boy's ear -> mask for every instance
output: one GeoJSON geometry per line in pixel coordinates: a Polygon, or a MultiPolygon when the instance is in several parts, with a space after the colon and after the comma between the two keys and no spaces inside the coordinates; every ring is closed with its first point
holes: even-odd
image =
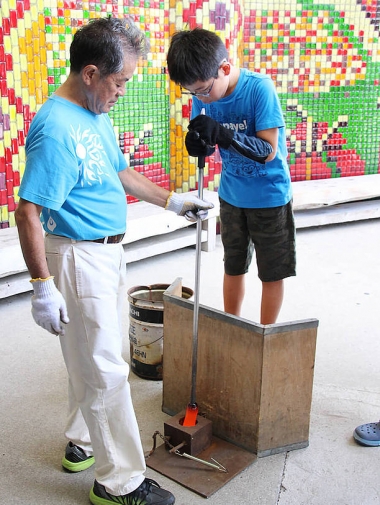
{"type": "Polygon", "coordinates": [[[229,63],[227,62],[225,63],[221,66],[221,67],[225,75],[228,76],[230,73],[231,68],[229,63]]]}

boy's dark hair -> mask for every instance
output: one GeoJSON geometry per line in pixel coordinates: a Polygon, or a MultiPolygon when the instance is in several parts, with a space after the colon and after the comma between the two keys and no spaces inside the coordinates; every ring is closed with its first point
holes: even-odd
{"type": "Polygon", "coordinates": [[[147,47],[147,43],[144,33],[139,30],[130,18],[121,19],[117,18],[108,17],[104,18],[93,19],[87,24],[83,26],[75,33],[70,48],[70,70],[78,74],[86,65],[96,65],[103,76],[107,76],[121,71],[124,63],[124,58],[126,54],[137,59],[146,53],[147,47]]]}
{"type": "Polygon", "coordinates": [[[181,31],[174,34],[171,41],[167,57],[168,72],[171,80],[185,87],[193,84],[198,81],[205,82],[212,78],[217,78],[219,66],[223,60],[228,59],[228,52],[222,40],[213,32],[200,28],[196,28],[190,31],[188,30],[181,31]]]}

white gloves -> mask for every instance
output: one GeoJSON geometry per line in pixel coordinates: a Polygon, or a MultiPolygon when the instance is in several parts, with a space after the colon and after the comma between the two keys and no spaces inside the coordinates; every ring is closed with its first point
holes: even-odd
{"type": "Polygon", "coordinates": [[[37,324],[54,335],[64,335],[64,329],[61,322],[65,323],[69,322],[65,300],[54,284],[53,276],[43,280],[32,280],[31,282],[34,290],[34,294],[31,299],[32,305],[32,316],[37,324]]]}
{"type": "Polygon", "coordinates": [[[212,209],[214,206],[212,203],[199,199],[196,195],[191,193],[181,194],[171,192],[169,197],[166,203],[165,209],[175,212],[178,216],[185,216],[186,219],[190,221],[196,222],[199,216],[202,220],[206,218],[208,213],[208,209],[212,209]]]}

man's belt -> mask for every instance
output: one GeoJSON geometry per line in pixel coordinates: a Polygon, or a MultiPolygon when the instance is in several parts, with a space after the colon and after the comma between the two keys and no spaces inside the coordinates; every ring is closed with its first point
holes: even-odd
{"type": "Polygon", "coordinates": [[[107,244],[115,244],[120,243],[123,239],[125,235],[125,233],[121,233],[123,234],[120,234],[112,236],[107,236],[105,237],[92,240],[89,241],[93,242],[107,244]]]}

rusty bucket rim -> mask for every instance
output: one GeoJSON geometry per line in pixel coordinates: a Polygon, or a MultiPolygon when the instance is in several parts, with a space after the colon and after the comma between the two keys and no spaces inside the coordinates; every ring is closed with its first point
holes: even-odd
{"type": "MultiPolygon", "coordinates": [[[[144,298],[138,296],[133,296],[133,293],[137,291],[165,291],[169,288],[171,284],[167,284],[157,283],[158,284],[144,285],[139,285],[129,288],[127,292],[129,301],[135,302],[135,300],[139,301],[143,301],[151,303],[162,303],[164,300],[148,300],[144,298]]],[[[185,293],[189,295],[189,298],[194,295],[194,291],[190,288],[182,285],[182,294],[185,293]]]]}

